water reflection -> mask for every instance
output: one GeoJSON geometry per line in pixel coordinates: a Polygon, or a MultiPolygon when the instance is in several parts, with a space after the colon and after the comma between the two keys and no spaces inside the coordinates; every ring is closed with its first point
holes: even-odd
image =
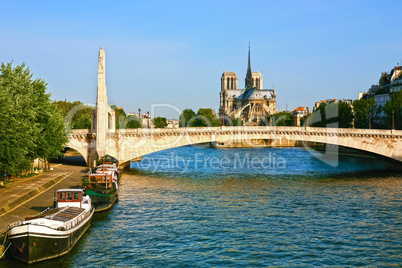
{"type": "MultiPolygon", "coordinates": [[[[384,163],[365,158],[340,157],[338,167],[332,167],[320,161],[308,152],[298,148],[246,150],[216,150],[205,148],[184,147],[173,150],[173,156],[178,155],[188,160],[187,171],[182,172],[185,165],[175,164],[161,166],[155,170],[145,168],[139,164],[134,164],[134,169],[125,172],[121,180],[119,201],[110,211],[96,215],[89,231],[68,255],[57,260],[41,263],[41,267],[63,266],[68,267],[88,266],[97,267],[111,266],[158,267],[201,267],[222,266],[226,267],[308,266],[361,266],[386,267],[401,264],[402,211],[401,174],[383,170],[384,163]],[[249,159],[266,157],[271,153],[286,160],[286,168],[257,169],[246,165],[241,168],[234,168],[235,157],[228,158],[233,153],[238,153],[241,160],[248,154],[249,159]],[[197,165],[195,153],[211,158],[222,159],[226,157],[230,160],[226,169],[197,165]]],[[[160,158],[170,158],[172,150],[146,156],[156,161],[160,158]]]]}

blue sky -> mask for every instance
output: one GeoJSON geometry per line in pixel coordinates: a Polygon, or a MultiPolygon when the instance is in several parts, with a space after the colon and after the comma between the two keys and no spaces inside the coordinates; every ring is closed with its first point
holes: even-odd
{"type": "MultiPolygon", "coordinates": [[[[243,88],[246,71],[248,43],[251,42],[251,58],[252,70],[261,72],[264,79],[264,88],[275,86],[277,97],[277,108],[282,110],[305,106],[312,108],[314,102],[328,98],[357,98],[359,91],[366,91],[373,84],[378,82],[381,72],[388,71],[402,60],[401,1],[372,1],[368,0],[356,1],[234,1],[162,1],[0,1],[0,62],[14,61],[15,65],[25,62],[36,76],[46,80],[53,99],[79,100],[86,103],[95,103],[96,96],[98,53],[100,46],[104,47],[106,55],[106,82],[108,90],[109,103],[124,107],[126,112],[149,111],[152,104],[170,104],[182,109],[214,108],[217,112],[219,108],[220,78],[223,71],[235,71],[239,78],[239,87],[243,88]]],[[[158,108],[155,114],[173,118],[179,116],[172,110],[158,108]]]]}

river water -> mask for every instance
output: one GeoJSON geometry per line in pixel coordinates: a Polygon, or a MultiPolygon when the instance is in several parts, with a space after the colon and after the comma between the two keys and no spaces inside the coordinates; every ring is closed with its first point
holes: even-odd
{"type": "MultiPolygon", "coordinates": [[[[67,256],[35,265],[41,267],[231,267],[278,267],[349,266],[385,267],[402,266],[402,174],[385,171],[385,163],[365,157],[327,155],[323,160],[317,159],[321,155],[299,148],[271,148],[218,150],[210,148],[183,147],[147,155],[141,163],[132,163],[132,169],[125,172],[120,182],[119,202],[109,211],[96,215],[89,230],[75,247],[67,256]]],[[[12,260],[4,264],[16,264],[12,260]]]]}

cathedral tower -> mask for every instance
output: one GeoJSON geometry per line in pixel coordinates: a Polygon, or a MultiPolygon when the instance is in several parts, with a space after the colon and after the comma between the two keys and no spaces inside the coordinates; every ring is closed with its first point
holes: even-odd
{"type": "Polygon", "coordinates": [[[245,89],[248,90],[254,87],[253,85],[252,74],[251,68],[250,51],[250,46],[249,44],[248,57],[248,65],[246,74],[245,83],[245,89]]]}

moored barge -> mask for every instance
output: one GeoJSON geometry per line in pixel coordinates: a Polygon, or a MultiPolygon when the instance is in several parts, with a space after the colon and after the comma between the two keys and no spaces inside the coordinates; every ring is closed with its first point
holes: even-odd
{"type": "Polygon", "coordinates": [[[82,189],[63,189],[57,191],[57,207],[52,209],[48,209],[33,217],[26,218],[25,220],[13,223],[8,226],[7,237],[8,241],[11,245],[8,252],[13,258],[29,264],[58,257],[67,254],[74,246],[90,226],[90,222],[94,212],[89,195],[85,197],[82,189]]]}
{"type": "Polygon", "coordinates": [[[103,171],[98,173],[88,174],[89,184],[87,187],[86,194],[91,197],[92,203],[95,209],[95,212],[99,212],[107,210],[111,208],[118,199],[118,187],[117,180],[114,179],[111,171],[103,171]]]}

